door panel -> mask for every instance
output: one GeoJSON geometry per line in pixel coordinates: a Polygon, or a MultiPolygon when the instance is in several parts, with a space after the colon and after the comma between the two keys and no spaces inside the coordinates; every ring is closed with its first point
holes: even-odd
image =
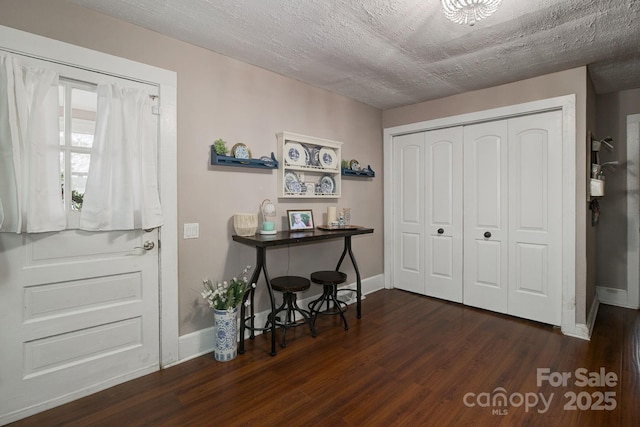
{"type": "MultiPolygon", "coordinates": [[[[3,315],[0,329],[0,421],[18,419],[23,413],[32,413],[33,409],[50,407],[159,369],[159,345],[158,230],[145,231],[89,232],[70,229],[58,233],[20,234],[0,233],[0,311],[3,315]],[[143,250],[143,242],[153,241],[155,248],[143,250]]],[[[117,82],[130,87],[144,87],[152,93],[158,92],[155,87],[57,64],[40,64],[45,67],[56,68],[62,77],[86,83],[117,82]]],[[[157,117],[149,111],[152,121],[153,137],[156,141],[157,117]]],[[[77,219],[78,211],[68,211],[68,225],[77,219]]],[[[36,64],[41,62],[34,59],[24,60],[36,64]]]]}
{"type": "Polygon", "coordinates": [[[464,127],[464,304],[503,313],[507,313],[507,273],[508,263],[507,240],[507,222],[508,212],[506,198],[508,172],[507,131],[507,120],[472,125],[464,127]]]}
{"type": "Polygon", "coordinates": [[[39,246],[50,246],[47,240],[60,241],[60,235],[78,236],[74,230],[44,235],[0,235],[0,250],[8,261],[8,268],[3,271],[0,288],[0,304],[3,314],[0,396],[4,416],[26,407],[76,393],[83,394],[103,384],[114,384],[159,369],[158,250],[141,251],[133,248],[148,240],[157,242],[157,232],[132,231],[126,240],[132,244],[120,250],[106,246],[103,254],[94,246],[91,255],[78,256],[70,237],[63,239],[69,246],[61,247],[58,256],[39,246]],[[66,251],[71,257],[63,257],[66,251]]]}
{"type": "Polygon", "coordinates": [[[393,209],[394,225],[394,235],[398,237],[394,251],[394,287],[412,292],[424,294],[424,187],[424,168],[422,162],[424,155],[424,133],[418,133],[394,137],[393,146],[393,153],[395,177],[393,187],[395,198],[393,209]]]}
{"type": "Polygon", "coordinates": [[[562,275],[561,271],[562,252],[562,195],[561,191],[562,173],[562,112],[557,111],[509,119],[509,162],[511,167],[509,174],[509,207],[510,211],[509,246],[509,313],[516,316],[556,325],[561,325],[562,275]]]}
{"type": "Polygon", "coordinates": [[[427,240],[426,263],[425,269],[426,275],[425,294],[455,302],[462,302],[462,153],[462,143],[463,133],[462,126],[426,132],[425,187],[426,236],[427,240]]]}

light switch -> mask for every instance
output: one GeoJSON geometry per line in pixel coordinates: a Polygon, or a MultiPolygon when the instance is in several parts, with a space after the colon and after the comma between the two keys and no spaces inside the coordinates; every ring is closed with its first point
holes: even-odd
{"type": "Polygon", "coordinates": [[[184,231],[184,239],[194,239],[199,237],[199,223],[186,223],[183,225],[184,231]]]}

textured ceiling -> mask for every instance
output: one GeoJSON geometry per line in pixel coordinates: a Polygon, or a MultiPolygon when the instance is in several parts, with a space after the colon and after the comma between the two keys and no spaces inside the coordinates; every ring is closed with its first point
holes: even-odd
{"type": "Polygon", "coordinates": [[[504,0],[495,14],[472,27],[451,23],[441,13],[440,0],[92,0],[69,0],[75,3],[172,37],[351,98],[381,109],[396,107],[506,83],[588,64],[597,94],[640,87],[640,0],[504,0]]]}

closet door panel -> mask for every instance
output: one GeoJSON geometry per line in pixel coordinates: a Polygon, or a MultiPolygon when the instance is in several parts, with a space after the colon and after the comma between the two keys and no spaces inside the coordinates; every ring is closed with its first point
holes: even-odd
{"type": "Polygon", "coordinates": [[[426,231],[426,295],[462,303],[462,248],[462,147],[463,131],[462,126],[426,132],[426,151],[425,169],[426,231]]]}
{"type": "Polygon", "coordinates": [[[393,207],[394,225],[394,236],[398,236],[394,243],[394,269],[393,286],[399,289],[425,294],[425,287],[424,260],[425,256],[424,243],[424,163],[425,150],[424,143],[425,137],[424,132],[394,137],[393,144],[394,178],[393,189],[395,198],[393,207]]]}
{"type": "Polygon", "coordinates": [[[508,254],[507,250],[508,224],[507,185],[508,173],[507,120],[472,125],[464,127],[464,303],[471,306],[506,313],[508,308],[507,303],[508,254]]]}
{"type": "Polygon", "coordinates": [[[509,174],[509,261],[509,314],[542,322],[557,325],[561,323],[562,274],[561,269],[562,225],[562,194],[561,189],[562,175],[562,117],[560,112],[548,112],[509,120],[509,162],[511,167],[509,174]]]}

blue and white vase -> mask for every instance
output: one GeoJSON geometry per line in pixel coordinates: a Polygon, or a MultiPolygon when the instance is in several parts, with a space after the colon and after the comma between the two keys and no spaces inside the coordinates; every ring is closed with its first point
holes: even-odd
{"type": "Polygon", "coordinates": [[[233,359],[237,356],[237,306],[230,310],[222,310],[214,309],[214,329],[215,333],[214,354],[215,360],[222,361],[229,361],[233,359]]]}

